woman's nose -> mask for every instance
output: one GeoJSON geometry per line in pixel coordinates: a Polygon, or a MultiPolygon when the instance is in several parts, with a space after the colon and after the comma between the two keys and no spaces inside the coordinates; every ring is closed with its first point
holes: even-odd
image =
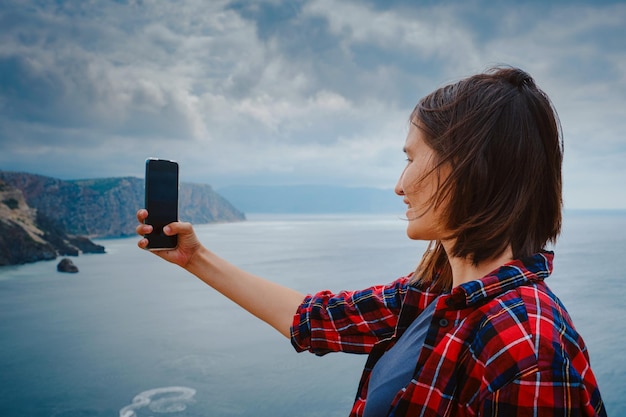
{"type": "Polygon", "coordinates": [[[394,190],[397,195],[402,196],[405,194],[404,191],[403,185],[402,185],[404,173],[404,171],[399,178],[395,186],[394,190]]]}

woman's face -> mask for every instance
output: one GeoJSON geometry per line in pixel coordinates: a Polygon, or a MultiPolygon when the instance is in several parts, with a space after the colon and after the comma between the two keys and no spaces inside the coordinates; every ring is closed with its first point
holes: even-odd
{"type": "MultiPolygon", "coordinates": [[[[442,240],[442,225],[440,218],[441,207],[435,209],[432,204],[432,196],[438,192],[439,184],[436,171],[431,171],[435,163],[435,152],[426,144],[422,130],[411,124],[405,143],[404,149],[407,159],[407,164],[395,187],[396,194],[403,196],[403,200],[408,207],[406,214],[408,220],[407,233],[408,237],[415,240],[442,240]]],[[[445,180],[445,169],[441,169],[441,181],[445,180]]]]}

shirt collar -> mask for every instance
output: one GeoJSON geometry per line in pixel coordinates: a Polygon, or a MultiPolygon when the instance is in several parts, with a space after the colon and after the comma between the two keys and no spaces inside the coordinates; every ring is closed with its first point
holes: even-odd
{"type": "Polygon", "coordinates": [[[502,266],[480,279],[464,283],[454,288],[451,292],[446,302],[448,306],[460,309],[477,304],[525,284],[532,282],[542,281],[551,274],[553,267],[553,261],[554,253],[551,251],[543,251],[532,256],[512,261],[502,266]]]}

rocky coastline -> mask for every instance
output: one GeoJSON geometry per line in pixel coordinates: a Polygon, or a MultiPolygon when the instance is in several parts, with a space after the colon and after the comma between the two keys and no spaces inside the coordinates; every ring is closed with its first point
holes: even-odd
{"type": "MultiPolygon", "coordinates": [[[[21,264],[54,259],[60,256],[77,256],[82,253],[105,253],[105,247],[94,243],[91,239],[129,236],[133,234],[136,223],[135,213],[143,204],[144,191],[142,179],[130,177],[66,181],[34,174],[0,171],[0,266],[21,264]]],[[[207,185],[195,184],[181,184],[180,198],[181,218],[194,223],[229,222],[245,220],[245,215],[207,185]]]]}
{"type": "Polygon", "coordinates": [[[11,265],[54,259],[58,256],[77,256],[81,253],[105,253],[105,248],[92,242],[88,237],[68,234],[52,219],[41,212],[29,206],[24,197],[22,191],[0,180],[0,266],[11,265]]]}

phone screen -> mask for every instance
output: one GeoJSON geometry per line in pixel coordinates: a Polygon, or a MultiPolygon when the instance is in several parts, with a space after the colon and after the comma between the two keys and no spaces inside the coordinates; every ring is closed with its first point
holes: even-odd
{"type": "Polygon", "coordinates": [[[153,232],[145,236],[149,242],[147,248],[154,250],[175,248],[177,245],[177,236],[167,236],[163,234],[163,227],[168,224],[178,220],[178,210],[179,168],[176,162],[167,160],[150,158],[146,160],[145,187],[145,207],[148,211],[148,216],[144,223],[153,225],[153,232]]]}

